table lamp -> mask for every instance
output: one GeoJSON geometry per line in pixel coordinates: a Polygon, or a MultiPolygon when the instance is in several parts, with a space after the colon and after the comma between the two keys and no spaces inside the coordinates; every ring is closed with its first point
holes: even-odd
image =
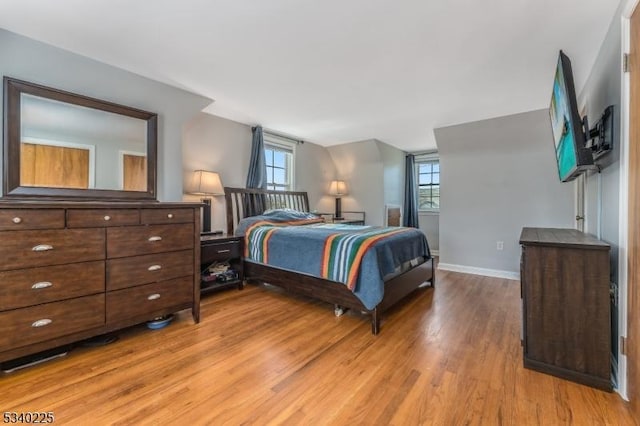
{"type": "Polygon", "coordinates": [[[205,196],[201,200],[204,205],[203,210],[203,220],[202,233],[207,233],[211,232],[211,198],[206,196],[215,196],[224,195],[223,187],[218,173],[202,170],[195,170],[193,173],[191,182],[188,191],[190,194],[201,195],[205,196]]]}
{"type": "Polygon", "coordinates": [[[341,215],[341,196],[348,194],[348,190],[345,181],[341,180],[333,180],[330,185],[329,192],[330,195],[336,196],[335,216],[334,219],[339,220],[344,219],[341,215]]]}

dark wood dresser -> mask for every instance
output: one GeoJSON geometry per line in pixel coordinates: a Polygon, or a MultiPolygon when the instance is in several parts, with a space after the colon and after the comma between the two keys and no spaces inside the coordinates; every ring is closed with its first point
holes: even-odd
{"type": "Polygon", "coordinates": [[[191,309],[194,322],[199,322],[200,282],[200,204],[191,203],[124,202],[0,202],[0,362],[13,359],[102,334],[185,309],[191,309]]]}
{"type": "Polygon", "coordinates": [[[523,228],[519,242],[522,246],[521,271],[521,292],[523,303],[523,351],[525,367],[605,390],[612,391],[611,370],[611,337],[609,288],[610,272],[609,245],[589,235],[573,229],[523,228]]]}

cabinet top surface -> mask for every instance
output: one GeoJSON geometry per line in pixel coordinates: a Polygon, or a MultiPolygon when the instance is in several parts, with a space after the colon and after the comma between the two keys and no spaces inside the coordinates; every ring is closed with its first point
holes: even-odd
{"type": "Polygon", "coordinates": [[[610,245],[600,240],[593,236],[574,229],[546,228],[528,228],[526,227],[522,229],[519,243],[525,245],[540,245],[551,246],[574,247],[605,250],[610,248],[610,245]]]}
{"type": "Polygon", "coordinates": [[[241,241],[244,237],[224,234],[201,235],[200,240],[202,245],[209,242],[213,243],[217,243],[237,241],[241,241]]]}
{"type": "Polygon", "coordinates": [[[83,209],[107,209],[130,208],[158,209],[165,208],[197,208],[203,205],[197,202],[137,202],[115,201],[108,202],[92,201],[37,201],[33,200],[17,201],[13,200],[9,201],[0,200],[0,209],[31,209],[54,208],[83,209]]]}

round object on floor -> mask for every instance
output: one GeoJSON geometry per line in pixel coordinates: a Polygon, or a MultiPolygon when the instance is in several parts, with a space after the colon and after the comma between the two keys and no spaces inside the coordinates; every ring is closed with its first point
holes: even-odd
{"type": "Polygon", "coordinates": [[[158,317],[151,321],[147,322],[147,327],[154,330],[163,328],[169,324],[172,320],[173,319],[173,315],[165,315],[167,316],[158,317]]]}

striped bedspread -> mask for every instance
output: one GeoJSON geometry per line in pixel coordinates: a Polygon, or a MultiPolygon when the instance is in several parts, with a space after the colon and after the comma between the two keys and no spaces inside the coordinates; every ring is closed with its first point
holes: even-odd
{"type": "Polygon", "coordinates": [[[244,219],[239,225],[238,233],[245,236],[245,259],[346,284],[368,309],[372,309],[382,300],[384,289],[383,277],[395,272],[404,263],[420,257],[430,258],[428,245],[423,233],[413,228],[391,227],[386,228],[380,227],[328,224],[313,216],[291,218],[284,215],[266,215],[244,219]]]}

